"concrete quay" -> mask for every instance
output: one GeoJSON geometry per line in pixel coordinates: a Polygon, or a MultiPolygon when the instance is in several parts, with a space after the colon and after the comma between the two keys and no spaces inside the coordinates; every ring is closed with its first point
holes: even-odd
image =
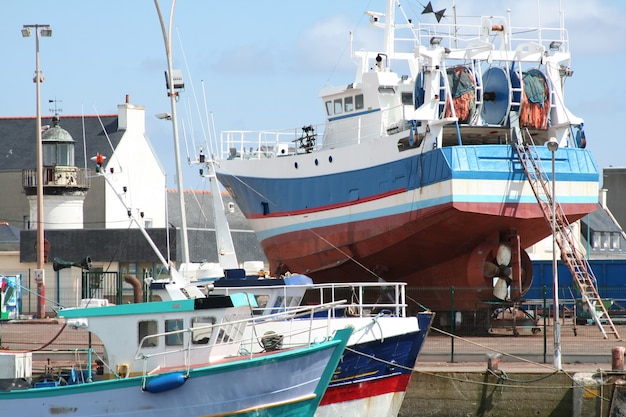
{"type": "MultiPolygon", "coordinates": [[[[623,341],[612,338],[603,339],[596,326],[562,326],[561,338],[562,366],[560,370],[555,368],[553,361],[554,348],[552,327],[547,327],[546,338],[542,333],[521,336],[504,335],[477,337],[458,336],[454,338],[432,331],[417,362],[399,417],[427,416],[448,417],[464,416],[497,417],[541,416],[552,417],[600,417],[626,414],[625,401],[626,393],[621,392],[621,381],[626,380],[626,372],[612,372],[613,348],[626,345],[623,341]]],[[[619,333],[626,335],[626,326],[618,326],[619,333]]]]}

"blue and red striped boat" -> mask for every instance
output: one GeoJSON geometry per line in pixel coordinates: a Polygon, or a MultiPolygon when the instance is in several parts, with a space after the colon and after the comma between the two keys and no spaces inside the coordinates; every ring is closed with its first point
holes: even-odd
{"type": "Polygon", "coordinates": [[[430,7],[410,18],[397,0],[387,0],[386,12],[367,12],[371,25],[385,31],[381,50],[353,50],[357,71],[354,80],[321,90],[326,120],[324,124],[264,132],[221,132],[223,157],[215,167],[218,178],[237,203],[255,231],[276,275],[286,271],[308,274],[317,283],[367,279],[405,282],[411,287],[441,288],[418,300],[435,312],[451,310],[450,286],[474,289],[455,300],[455,310],[474,311],[480,302],[521,299],[532,284],[532,265],[527,248],[552,234],[518,154],[522,145],[534,151],[546,181],[555,182],[555,197],[571,223],[597,208],[599,176],[594,159],[587,149],[582,120],[571,113],[564,103],[564,81],[571,76],[569,40],[566,27],[515,26],[515,10],[499,18],[491,9],[484,17],[451,17],[430,7]],[[558,144],[558,151],[546,147],[548,143],[558,144]]]}

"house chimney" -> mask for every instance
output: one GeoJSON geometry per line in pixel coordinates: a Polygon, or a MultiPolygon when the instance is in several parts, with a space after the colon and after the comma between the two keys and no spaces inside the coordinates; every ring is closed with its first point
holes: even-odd
{"type": "Polygon", "coordinates": [[[607,196],[608,190],[604,188],[600,190],[599,201],[602,208],[606,209],[607,207],[607,196]]]}
{"type": "Polygon", "coordinates": [[[130,100],[129,95],[126,95],[126,99],[124,104],[118,104],[118,130],[135,130],[145,134],[145,107],[137,105],[130,104],[130,100]]]}

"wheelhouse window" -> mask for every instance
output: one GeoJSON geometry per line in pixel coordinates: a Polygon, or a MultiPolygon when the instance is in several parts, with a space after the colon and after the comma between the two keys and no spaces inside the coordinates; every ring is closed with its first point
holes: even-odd
{"type": "Polygon", "coordinates": [[[355,108],[356,110],[363,109],[364,107],[364,99],[362,94],[360,94],[355,96],[355,108]]]}
{"type": "Polygon", "coordinates": [[[206,344],[208,343],[213,332],[213,326],[216,321],[215,317],[196,317],[192,319],[192,344],[206,344]]]}
{"type": "Polygon", "coordinates": [[[343,113],[343,100],[341,99],[335,99],[334,102],[334,114],[339,114],[343,113]]]}
{"type": "Polygon", "coordinates": [[[330,101],[326,101],[325,103],[326,111],[328,116],[332,115],[332,110],[333,110],[332,106],[332,102],[330,101]]]}
{"type": "Polygon", "coordinates": [[[350,97],[346,97],[344,100],[344,108],[345,112],[350,112],[354,110],[353,102],[353,98],[351,95],[350,97]]]}
{"type": "Polygon", "coordinates": [[[379,93],[384,94],[395,94],[395,90],[394,87],[390,86],[379,86],[378,89],[379,93]]]}

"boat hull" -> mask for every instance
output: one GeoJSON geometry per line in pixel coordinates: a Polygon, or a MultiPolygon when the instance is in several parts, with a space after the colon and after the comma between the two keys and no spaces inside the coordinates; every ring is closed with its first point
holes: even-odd
{"type": "Polygon", "coordinates": [[[383,338],[377,341],[363,343],[349,344],[335,375],[334,375],[315,415],[317,417],[394,417],[398,415],[418,356],[422,348],[434,316],[432,313],[418,313],[419,332],[383,338]]]}
{"type": "MultiPolygon", "coordinates": [[[[160,392],[142,390],[143,380],[141,376],[56,387],[36,388],[0,393],[0,406],[6,415],[52,416],[64,415],[101,416],[118,415],[180,417],[217,415],[224,416],[312,416],[316,409],[344,349],[351,331],[339,332],[334,340],[313,345],[305,348],[282,351],[274,354],[228,361],[208,367],[190,370],[188,378],[181,384],[171,384],[172,378],[158,386],[170,388],[160,392]]],[[[172,374],[147,377],[147,383],[163,377],[169,378],[172,374]]]]}
{"type": "MultiPolygon", "coordinates": [[[[398,152],[392,140],[381,140],[355,146],[272,159],[223,161],[217,176],[233,196],[254,229],[269,260],[271,269],[277,273],[287,271],[305,273],[318,282],[333,282],[341,279],[366,280],[374,276],[369,271],[386,280],[407,282],[410,287],[442,287],[442,292],[429,292],[430,298],[418,301],[435,311],[447,311],[451,308],[449,286],[476,289],[454,305],[457,310],[474,311],[477,303],[493,300],[493,280],[483,274],[484,259],[476,259],[486,246],[498,245],[504,234],[518,236],[520,248],[527,248],[552,233],[513,146],[509,145],[454,146],[423,152],[398,152]],[[368,158],[354,158],[358,154],[368,158]]],[[[584,149],[562,148],[555,153],[556,196],[570,223],[597,209],[598,171],[590,153],[584,149]]],[[[543,172],[550,173],[551,152],[545,147],[537,147],[543,172]]]]}

